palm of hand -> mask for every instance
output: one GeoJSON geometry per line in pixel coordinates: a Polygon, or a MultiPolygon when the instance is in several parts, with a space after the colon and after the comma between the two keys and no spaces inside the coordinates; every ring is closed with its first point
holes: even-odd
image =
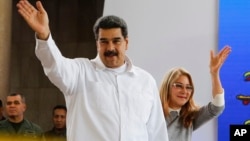
{"type": "Polygon", "coordinates": [[[224,63],[228,56],[231,51],[231,48],[228,46],[226,46],[216,55],[215,56],[213,51],[210,52],[210,72],[213,74],[218,73],[218,71],[219,71],[221,67],[224,63]]]}
{"type": "Polygon", "coordinates": [[[48,17],[46,12],[42,12],[37,10],[34,8],[33,9],[32,8],[26,18],[26,20],[30,26],[35,32],[39,33],[43,33],[46,28],[47,28],[48,22],[48,20],[49,22],[48,17]]]}

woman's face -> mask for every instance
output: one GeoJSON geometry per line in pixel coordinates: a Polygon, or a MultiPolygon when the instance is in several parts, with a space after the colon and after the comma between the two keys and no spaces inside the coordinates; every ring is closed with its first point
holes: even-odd
{"type": "Polygon", "coordinates": [[[187,76],[183,75],[181,75],[170,87],[170,102],[169,104],[170,108],[175,109],[179,109],[184,105],[187,103],[190,98],[191,94],[193,90],[193,86],[191,86],[190,82],[187,76]]]}

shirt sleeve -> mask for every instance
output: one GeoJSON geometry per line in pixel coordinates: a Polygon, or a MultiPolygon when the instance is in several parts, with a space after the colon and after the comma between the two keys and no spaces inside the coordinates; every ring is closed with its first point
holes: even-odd
{"type": "Polygon", "coordinates": [[[158,90],[156,86],[154,86],[156,87],[152,89],[154,89],[155,97],[154,103],[152,108],[149,120],[147,124],[147,126],[149,134],[149,141],[167,141],[169,140],[168,137],[167,127],[163,112],[163,110],[161,104],[158,90]]]}
{"type": "Polygon", "coordinates": [[[219,107],[225,105],[224,92],[224,91],[223,89],[223,93],[219,94],[218,94],[213,98],[212,102],[214,105],[219,107]]]}
{"type": "Polygon", "coordinates": [[[59,88],[63,93],[68,93],[72,92],[73,87],[74,88],[77,77],[78,78],[77,74],[78,76],[79,71],[77,63],[74,59],[67,58],[62,55],[60,51],[55,42],[50,34],[47,40],[41,40],[36,37],[36,42],[35,53],[37,57],[40,61],[42,65],[45,74],[53,84],[59,88]]]}

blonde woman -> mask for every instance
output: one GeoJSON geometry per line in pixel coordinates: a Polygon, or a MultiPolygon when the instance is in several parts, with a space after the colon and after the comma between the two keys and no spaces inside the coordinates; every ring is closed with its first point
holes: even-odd
{"type": "Polygon", "coordinates": [[[167,124],[169,139],[169,141],[191,141],[192,136],[192,132],[208,121],[215,117],[219,116],[223,111],[225,106],[224,105],[224,90],[221,83],[220,78],[219,72],[221,67],[231,51],[231,49],[229,46],[225,46],[216,56],[212,50],[210,53],[210,73],[212,81],[212,92],[213,98],[211,102],[204,106],[200,107],[196,106],[195,102],[193,98],[194,92],[194,84],[191,76],[189,72],[183,68],[174,68],[169,71],[165,76],[162,82],[160,89],[160,95],[164,113],[167,124]]]}

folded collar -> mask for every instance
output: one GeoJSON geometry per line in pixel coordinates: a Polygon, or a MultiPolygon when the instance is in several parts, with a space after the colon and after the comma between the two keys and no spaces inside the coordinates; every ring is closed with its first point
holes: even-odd
{"type": "MultiPolygon", "coordinates": [[[[98,54],[96,57],[96,58],[91,60],[95,65],[96,70],[104,70],[108,68],[103,64],[103,63],[98,54]]],[[[132,74],[135,74],[134,66],[133,66],[132,62],[127,55],[126,57],[125,55],[125,61],[126,61],[128,66],[126,72],[128,72],[132,74]]]]}

